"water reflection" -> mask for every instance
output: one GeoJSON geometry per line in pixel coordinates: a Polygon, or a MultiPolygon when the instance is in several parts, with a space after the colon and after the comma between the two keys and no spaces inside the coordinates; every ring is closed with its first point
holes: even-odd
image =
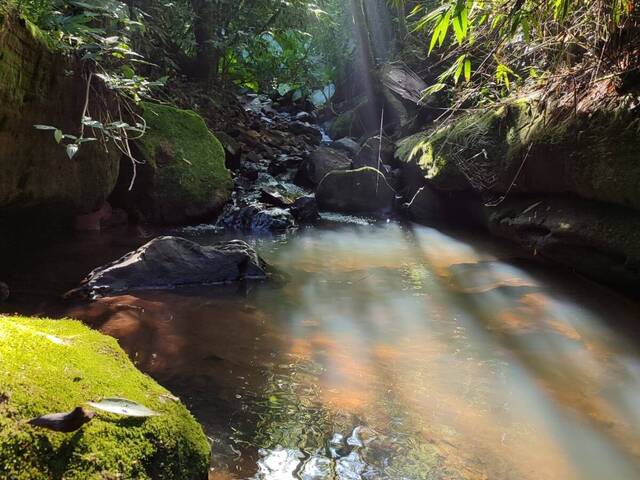
{"type": "Polygon", "coordinates": [[[430,228],[387,226],[347,226],[332,230],[313,230],[286,240],[260,242],[259,249],[270,261],[291,274],[293,280],[282,288],[259,287],[247,292],[222,292],[210,289],[185,292],[149,292],[133,297],[112,298],[72,312],[117,337],[139,365],[184,398],[215,440],[211,479],[546,479],[587,480],[640,478],[640,356],[635,344],[619,332],[622,325],[635,325],[640,314],[636,306],[581,280],[513,260],[511,252],[473,240],[461,240],[430,228]]]}

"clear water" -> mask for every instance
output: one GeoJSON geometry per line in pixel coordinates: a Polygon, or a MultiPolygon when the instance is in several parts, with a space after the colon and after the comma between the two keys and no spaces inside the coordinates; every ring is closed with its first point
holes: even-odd
{"type": "MultiPolygon", "coordinates": [[[[169,387],[191,407],[213,442],[211,479],[400,479],[591,480],[640,478],[640,359],[637,305],[569,274],[513,258],[512,252],[482,240],[452,236],[428,227],[389,225],[346,225],[331,229],[313,229],[288,237],[253,240],[262,255],[292,277],[285,286],[256,285],[145,293],[108,299],[70,312],[117,338],[141,368],[169,387]]],[[[216,238],[205,229],[189,233],[205,243],[216,238]]]]}

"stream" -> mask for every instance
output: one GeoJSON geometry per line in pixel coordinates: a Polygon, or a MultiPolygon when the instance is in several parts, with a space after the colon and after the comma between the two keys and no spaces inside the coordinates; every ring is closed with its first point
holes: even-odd
{"type": "MultiPolygon", "coordinates": [[[[182,398],[202,424],[213,445],[211,479],[447,479],[591,480],[640,478],[640,364],[638,306],[604,288],[514,254],[510,247],[481,236],[445,232],[422,226],[359,221],[303,230],[293,235],[246,239],[271,263],[291,276],[285,285],[256,284],[145,292],[113,298],[57,313],[72,315],[117,338],[138,366],[182,398]]],[[[47,262],[35,258],[29,291],[42,291],[65,278],[78,278],[95,258],[82,257],[82,251],[102,251],[105,256],[129,249],[128,241],[97,237],[83,245],[67,241],[46,256],[47,262]]],[[[180,233],[204,244],[221,239],[209,228],[190,228],[180,233]]],[[[49,311],[53,308],[28,297],[28,304],[49,311]]]]}

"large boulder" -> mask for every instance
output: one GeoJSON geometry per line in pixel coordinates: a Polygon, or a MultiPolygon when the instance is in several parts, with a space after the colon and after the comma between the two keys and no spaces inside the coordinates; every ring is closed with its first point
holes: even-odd
{"type": "Polygon", "coordinates": [[[337,170],[346,170],[351,168],[352,162],[350,158],[343,152],[326,146],[322,146],[314,151],[301,165],[296,179],[299,183],[306,184],[317,185],[329,172],[337,170]]]}
{"type": "Polygon", "coordinates": [[[326,175],[318,187],[316,194],[319,209],[348,213],[386,213],[391,211],[394,205],[395,197],[395,192],[387,182],[386,178],[378,170],[368,167],[355,170],[333,171],[326,175]]]}
{"type": "MultiPolygon", "coordinates": [[[[53,130],[35,129],[34,125],[56,128],[65,134],[79,136],[84,104],[87,72],[79,61],[54,49],[45,35],[29,22],[0,12],[0,215],[21,215],[26,211],[69,217],[94,211],[102,205],[114,188],[118,175],[120,155],[116,146],[97,141],[83,143],[75,156],[69,160],[64,146],[56,143],[53,130]]],[[[115,114],[115,94],[107,89],[99,77],[93,76],[89,98],[92,115],[99,119],[112,108],[111,114],[115,114]]],[[[85,131],[85,137],[93,137],[93,133],[85,131]]]]}
{"type": "Polygon", "coordinates": [[[146,479],[200,480],[207,477],[210,455],[209,444],[201,428],[182,403],[168,391],[137,370],[115,340],[72,320],[50,320],[0,316],[0,375],[0,477],[18,480],[45,480],[56,478],[71,480],[127,478],[146,479]],[[77,432],[65,434],[29,425],[27,420],[46,414],[70,411],[91,401],[98,401],[107,397],[121,397],[148,407],[160,415],[143,419],[125,418],[99,412],[77,432]]]}
{"type": "Polygon", "coordinates": [[[93,297],[144,289],[162,289],[193,285],[218,284],[250,279],[266,279],[268,275],[268,266],[248,244],[239,240],[233,240],[210,246],[203,246],[183,238],[166,236],[156,238],[136,250],[109,264],[95,269],[83,280],[78,288],[70,292],[67,296],[84,295],[93,297]]]}
{"type": "Polygon", "coordinates": [[[379,134],[369,138],[365,141],[355,156],[353,162],[353,168],[355,169],[367,166],[381,169],[381,165],[389,165],[394,164],[395,145],[393,141],[383,136],[381,141],[379,134]]]}
{"type": "Polygon", "coordinates": [[[329,146],[337,150],[341,150],[346,152],[350,157],[354,156],[360,149],[360,145],[352,138],[348,137],[345,137],[332,142],[329,146]]]}
{"type": "Polygon", "coordinates": [[[233,184],[229,170],[225,166],[225,152],[220,142],[208,129],[202,117],[192,111],[145,102],[142,106],[148,129],[144,136],[137,142],[139,158],[143,163],[137,165],[137,177],[130,192],[129,187],[132,176],[131,162],[123,161],[118,188],[113,197],[113,203],[137,214],[142,221],[165,224],[184,224],[212,218],[220,212],[229,198],[233,184]]]}

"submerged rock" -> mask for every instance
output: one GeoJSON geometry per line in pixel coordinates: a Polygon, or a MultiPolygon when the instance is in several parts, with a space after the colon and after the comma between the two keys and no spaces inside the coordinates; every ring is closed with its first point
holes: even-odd
{"type": "Polygon", "coordinates": [[[206,478],[210,456],[209,444],[200,426],[179,400],[149,377],[139,372],[114,339],[89,328],[74,320],[50,320],[0,316],[0,358],[2,362],[2,381],[0,388],[0,477],[21,480],[47,480],[55,477],[73,480],[118,478],[145,479],[154,478],[196,480],[206,478]],[[60,433],[26,424],[31,417],[72,409],[116,394],[153,410],[160,415],[141,420],[118,419],[98,414],[77,433],[60,433]]]}
{"type": "Polygon", "coordinates": [[[245,241],[233,240],[210,246],[203,246],[183,238],[166,236],[156,238],[136,250],[109,264],[94,270],[83,280],[78,288],[68,293],[67,297],[82,294],[92,297],[143,289],[160,289],[184,286],[233,282],[248,279],[267,279],[269,267],[245,241]]]}
{"type": "Polygon", "coordinates": [[[366,167],[357,170],[333,171],[326,175],[318,187],[316,195],[319,207],[327,210],[348,213],[381,213],[391,211],[394,205],[395,197],[395,192],[382,174],[373,168],[366,167]]]}
{"type": "Polygon", "coordinates": [[[323,146],[312,152],[309,158],[304,161],[300,167],[296,179],[299,183],[303,183],[315,185],[319,184],[326,174],[332,171],[339,170],[346,170],[351,168],[352,160],[346,156],[344,152],[328,147],[323,146]]]}

